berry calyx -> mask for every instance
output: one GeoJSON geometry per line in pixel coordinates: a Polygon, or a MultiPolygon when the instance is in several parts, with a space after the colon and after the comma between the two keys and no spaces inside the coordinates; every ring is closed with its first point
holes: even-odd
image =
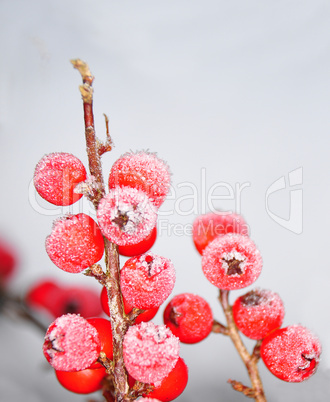
{"type": "Polygon", "coordinates": [[[311,333],[308,329],[300,325],[294,325],[279,329],[270,333],[262,342],[260,351],[261,357],[267,368],[277,377],[282,380],[289,382],[300,382],[305,380],[315,373],[319,362],[321,351],[321,345],[317,337],[311,333]]]}
{"type": "Polygon", "coordinates": [[[212,311],[208,303],[201,297],[197,295],[188,293],[184,293],[176,296],[172,299],[165,309],[164,314],[164,322],[166,326],[170,328],[173,334],[179,338],[181,342],[190,344],[199,342],[206,338],[211,332],[213,324],[213,316],[212,311]]]}
{"type": "Polygon", "coordinates": [[[60,206],[65,206],[70,205],[79,200],[83,196],[80,194],[76,194],[74,191],[75,186],[86,179],[86,171],[84,166],[80,160],[71,154],[62,152],[60,153],[53,153],[46,155],[40,160],[35,169],[34,176],[34,184],[37,191],[40,196],[52,204],[60,206]]]}
{"type": "Polygon", "coordinates": [[[61,269],[67,272],[74,273],[78,273],[82,271],[97,262],[101,259],[104,251],[104,243],[101,231],[93,219],[86,214],[80,213],[81,214],[67,216],[55,221],[52,232],[46,239],[46,249],[47,253],[54,264],[61,269]]]}
{"type": "Polygon", "coordinates": [[[188,368],[183,359],[180,356],[175,366],[165,379],[162,380],[160,384],[154,387],[153,391],[146,395],[148,401],[150,402],[150,398],[155,398],[162,402],[167,402],[172,401],[182,394],[188,382],[188,368]]]}
{"type": "Polygon", "coordinates": [[[247,236],[249,233],[248,226],[242,216],[235,214],[225,214],[220,212],[218,213],[210,213],[203,215],[197,217],[193,223],[193,240],[197,250],[202,256],[203,251],[210,242],[219,236],[225,235],[229,233],[238,233],[247,236]]]}
{"type": "MultiPolygon", "coordinates": [[[[109,359],[113,360],[113,345],[112,330],[110,321],[99,317],[93,318],[87,318],[88,324],[89,323],[95,327],[98,333],[101,345],[100,348],[100,352],[104,352],[109,359]]],[[[101,363],[95,362],[89,368],[93,369],[102,367],[101,363]]]]}
{"type": "Polygon", "coordinates": [[[156,383],[163,380],[171,371],[174,368],[179,357],[179,350],[180,348],[179,341],[166,326],[158,326],[151,322],[145,323],[143,323],[129,327],[123,342],[123,353],[125,365],[130,375],[137,380],[146,383],[156,383]]]}
{"type": "Polygon", "coordinates": [[[159,307],[166,299],[172,291],[175,283],[175,270],[171,261],[164,257],[156,255],[152,253],[148,253],[140,256],[130,258],[124,265],[121,271],[120,280],[121,291],[125,300],[131,305],[140,309],[149,309],[159,307]]]}
{"type": "Polygon", "coordinates": [[[98,221],[103,234],[112,242],[120,246],[126,246],[136,244],[141,242],[149,235],[156,224],[157,217],[157,213],[145,193],[138,189],[126,187],[116,187],[110,191],[108,195],[103,198],[100,203],[97,212],[98,221]]]}
{"type": "Polygon", "coordinates": [[[235,323],[239,330],[246,336],[252,339],[259,340],[264,338],[272,331],[280,327],[282,324],[284,316],[284,306],[282,301],[278,294],[269,290],[255,289],[238,298],[233,305],[232,310],[235,323]]]}
{"type": "MultiPolygon", "coordinates": [[[[135,318],[134,324],[136,324],[149,321],[153,319],[157,313],[159,309],[159,307],[155,307],[144,311],[135,318]]],[[[101,305],[104,312],[109,316],[110,316],[110,311],[108,301],[108,296],[107,292],[106,287],[103,287],[101,293],[100,300],[101,298],[101,305]]],[[[123,302],[125,314],[127,315],[132,311],[134,307],[127,303],[127,302],[123,297],[123,302]]]]}
{"type": "Polygon", "coordinates": [[[146,193],[153,204],[158,208],[163,202],[169,190],[170,184],[170,173],[167,164],[153,153],[143,151],[135,153],[126,153],[114,163],[111,169],[109,177],[109,189],[112,189],[118,186],[122,187],[126,186],[138,189],[146,193]]]}
{"type": "Polygon", "coordinates": [[[106,369],[103,367],[96,369],[87,369],[79,371],[73,372],[55,370],[56,377],[60,384],[66,389],[72,392],[79,394],[88,394],[97,391],[102,388],[102,381],[106,374],[106,369]]]}
{"type": "Polygon", "coordinates": [[[65,371],[79,371],[87,368],[93,364],[97,359],[99,355],[101,347],[100,339],[96,328],[85,319],[78,315],[68,314],[57,318],[49,327],[46,333],[43,348],[43,352],[47,360],[56,370],[65,371]]]}
{"type": "Polygon", "coordinates": [[[261,273],[262,265],[262,259],[259,251],[253,242],[249,237],[238,234],[228,234],[215,238],[204,250],[202,260],[202,266],[203,272],[206,277],[212,284],[221,289],[228,290],[240,289],[248,286],[254,282],[261,273]]]}
{"type": "Polygon", "coordinates": [[[118,251],[120,255],[130,257],[140,255],[149,251],[154,244],[156,240],[157,236],[157,230],[156,225],[152,230],[149,235],[140,242],[134,245],[118,246],[118,251]]]}

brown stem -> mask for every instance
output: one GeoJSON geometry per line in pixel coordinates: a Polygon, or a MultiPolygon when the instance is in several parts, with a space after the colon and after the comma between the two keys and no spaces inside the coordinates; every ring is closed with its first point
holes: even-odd
{"type": "Polygon", "coordinates": [[[229,303],[229,291],[220,289],[219,299],[226,317],[227,323],[228,333],[233,343],[246,367],[252,384],[252,388],[245,387],[240,383],[230,380],[230,382],[235,390],[239,391],[248,396],[254,398],[256,402],[266,402],[266,398],[264,392],[262,384],[257,365],[258,359],[258,346],[256,346],[255,351],[252,355],[249,354],[238,332],[238,330],[234,321],[232,312],[232,308],[229,303]]]}
{"type": "MultiPolygon", "coordinates": [[[[129,388],[123,356],[123,339],[129,325],[129,321],[125,316],[122,298],[120,288],[120,270],[118,248],[115,244],[104,238],[105,250],[106,273],[104,273],[101,267],[97,264],[91,267],[87,274],[93,276],[106,287],[108,295],[108,300],[110,312],[110,320],[112,329],[113,345],[113,375],[115,402],[128,402],[133,400],[129,395],[129,388]]],[[[91,199],[96,210],[99,203],[104,196],[105,192],[100,155],[100,143],[95,135],[93,109],[93,92],[92,85],[94,77],[92,75],[87,64],[79,60],[71,60],[72,64],[81,74],[84,84],[80,86],[80,90],[83,100],[86,142],[90,173],[94,177],[98,190],[91,199]]],[[[107,132],[107,137],[109,142],[109,136],[107,132]]]]}
{"type": "Polygon", "coordinates": [[[219,322],[215,320],[213,321],[212,332],[215,333],[220,333],[224,335],[229,335],[228,328],[224,326],[224,325],[219,322]]]}

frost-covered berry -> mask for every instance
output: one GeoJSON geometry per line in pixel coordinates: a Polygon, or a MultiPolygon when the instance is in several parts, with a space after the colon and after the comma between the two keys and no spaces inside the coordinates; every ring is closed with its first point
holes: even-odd
{"type": "Polygon", "coordinates": [[[248,286],[256,280],[261,272],[262,266],[262,259],[260,253],[253,242],[249,237],[238,234],[228,234],[216,238],[204,249],[202,260],[202,268],[205,276],[212,284],[221,289],[228,290],[240,289],[248,286]]]}
{"type": "Polygon", "coordinates": [[[267,368],[277,377],[282,380],[289,382],[300,382],[305,380],[315,373],[317,367],[319,362],[321,351],[321,344],[317,337],[311,333],[308,329],[300,325],[293,325],[280,329],[278,329],[270,333],[262,342],[260,351],[261,357],[267,368]]]}
{"type": "Polygon", "coordinates": [[[170,328],[174,335],[178,337],[182,343],[190,343],[190,344],[199,342],[207,337],[211,332],[213,324],[213,316],[212,311],[208,303],[201,297],[197,295],[188,293],[184,293],[176,296],[172,299],[165,309],[164,314],[164,323],[170,328]]]}
{"type": "Polygon", "coordinates": [[[150,402],[151,398],[155,398],[163,402],[167,402],[175,400],[182,393],[186,387],[188,380],[188,368],[183,359],[180,356],[175,366],[165,379],[161,381],[159,385],[155,386],[153,390],[148,395],[144,395],[149,399],[145,399],[150,402]]]}
{"type": "Polygon", "coordinates": [[[278,294],[269,290],[255,289],[238,298],[233,305],[232,309],[235,322],[237,327],[243,334],[252,339],[259,340],[265,338],[272,330],[279,328],[282,324],[284,316],[284,306],[282,301],[278,294]]]}
{"type": "Polygon", "coordinates": [[[68,153],[51,153],[42,158],[37,165],[34,174],[34,184],[36,189],[40,196],[52,204],[64,206],[72,204],[80,199],[83,195],[74,193],[75,186],[86,179],[86,171],[84,166],[80,160],[73,155],[68,153]]]}
{"type": "MultiPolygon", "coordinates": [[[[100,341],[100,352],[105,353],[107,357],[111,360],[113,359],[113,346],[112,329],[110,321],[106,319],[99,317],[93,318],[87,318],[88,323],[89,323],[95,327],[98,333],[100,341]]],[[[89,367],[93,369],[102,367],[101,363],[95,362],[89,367]]]]}
{"type": "Polygon", "coordinates": [[[136,153],[126,153],[113,164],[109,177],[109,189],[113,189],[117,186],[123,187],[126,186],[138,189],[146,193],[153,204],[158,208],[163,202],[169,190],[170,184],[170,174],[168,165],[153,153],[141,151],[136,153]]]}
{"type": "Polygon", "coordinates": [[[100,203],[97,212],[98,221],[103,234],[112,242],[120,246],[126,246],[136,244],[144,240],[151,232],[156,225],[157,213],[145,193],[138,189],[127,187],[117,187],[110,191],[108,195],[103,198],[100,203]]]}
{"type": "Polygon", "coordinates": [[[172,291],[175,283],[175,270],[171,261],[167,258],[150,253],[146,253],[136,257],[133,257],[126,261],[121,271],[120,278],[120,285],[123,296],[128,303],[133,306],[140,309],[149,309],[159,307],[166,299],[172,291]]]}
{"type": "MultiPolygon", "coordinates": [[[[159,309],[159,307],[155,307],[155,308],[148,309],[143,312],[136,317],[134,321],[134,324],[136,324],[149,321],[153,319],[157,313],[159,309]]],[[[108,296],[107,291],[105,285],[102,289],[100,298],[101,300],[101,305],[104,312],[109,316],[110,316],[110,311],[108,301],[108,296]]],[[[123,302],[125,314],[127,315],[133,310],[134,306],[131,306],[123,297],[123,302]]]]}
{"type": "Polygon", "coordinates": [[[101,345],[98,333],[95,327],[87,322],[83,317],[73,314],[68,314],[57,318],[49,327],[46,333],[43,348],[43,352],[47,360],[56,370],[67,371],[78,371],[87,368],[96,361],[99,355],[101,345]]]}
{"type": "Polygon", "coordinates": [[[204,215],[198,216],[195,220],[193,224],[193,240],[196,247],[199,253],[203,255],[203,251],[208,244],[217,237],[230,233],[238,233],[244,235],[249,235],[248,227],[243,217],[237,214],[225,214],[220,212],[218,213],[209,213],[204,215]]]}
{"type": "Polygon", "coordinates": [[[149,235],[140,242],[134,245],[118,246],[118,250],[119,254],[125,256],[130,257],[140,255],[149,251],[154,244],[156,240],[157,236],[157,227],[155,226],[152,230],[149,235]]]}
{"type": "Polygon", "coordinates": [[[142,323],[129,328],[124,338],[123,345],[123,352],[125,365],[129,374],[137,380],[146,383],[157,383],[163,380],[171,371],[175,366],[178,359],[180,346],[179,341],[166,326],[158,326],[151,322],[146,323],[142,323]]]}
{"type": "Polygon", "coordinates": [[[82,271],[97,262],[101,259],[104,251],[104,243],[101,231],[93,219],[86,214],[80,213],[81,214],[67,216],[55,221],[52,232],[46,239],[46,250],[50,258],[55,265],[66,272],[77,273],[82,271]]]}
{"type": "Polygon", "coordinates": [[[158,399],[152,398],[145,397],[147,398],[143,398],[139,399],[139,402],[163,402],[158,399]]]}

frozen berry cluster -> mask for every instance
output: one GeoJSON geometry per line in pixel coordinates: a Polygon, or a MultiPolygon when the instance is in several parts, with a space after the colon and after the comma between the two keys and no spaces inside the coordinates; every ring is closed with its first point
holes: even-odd
{"type": "MultiPolygon", "coordinates": [[[[227,335],[236,329],[250,339],[257,340],[260,344],[260,355],[267,368],[277,377],[288,382],[300,382],[310,377],[316,370],[320,359],[321,347],[319,340],[306,328],[300,325],[292,325],[281,329],[284,318],[284,305],[278,294],[269,290],[256,288],[237,298],[232,306],[224,306],[232,315],[235,327],[229,327],[223,331],[227,335]]],[[[218,212],[203,215],[195,219],[193,226],[193,241],[198,251],[202,256],[202,269],[205,276],[213,285],[220,289],[220,294],[228,296],[229,291],[244,288],[254,283],[261,273],[262,267],[262,259],[259,251],[248,235],[247,226],[243,218],[236,214],[229,215],[218,212]]],[[[167,319],[175,329],[180,328],[179,321],[182,317],[176,310],[168,308],[166,315],[167,319]]]]}

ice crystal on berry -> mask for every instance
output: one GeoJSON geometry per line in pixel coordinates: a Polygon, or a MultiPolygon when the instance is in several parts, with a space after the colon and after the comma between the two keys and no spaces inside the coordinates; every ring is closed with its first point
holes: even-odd
{"type": "Polygon", "coordinates": [[[175,270],[171,261],[164,257],[156,255],[152,253],[147,253],[137,257],[133,257],[126,261],[121,271],[120,284],[123,296],[128,303],[140,309],[150,309],[160,306],[172,292],[175,282],[175,270]]]}
{"type": "Polygon", "coordinates": [[[86,171],[84,166],[80,160],[73,155],[68,153],[51,153],[42,158],[37,165],[34,174],[34,184],[36,189],[40,196],[52,204],[65,206],[66,205],[70,205],[80,199],[82,195],[74,193],[75,186],[86,179],[86,171]]]}
{"type": "Polygon", "coordinates": [[[46,238],[46,250],[53,263],[63,270],[72,273],[78,273],[87,268],[101,259],[104,251],[104,244],[101,232],[94,220],[87,215],[81,213],[77,215],[69,215],[54,222],[52,233],[46,238]]]}
{"type": "Polygon", "coordinates": [[[156,224],[157,217],[157,213],[146,195],[141,191],[134,188],[124,187],[117,187],[110,191],[108,195],[101,200],[97,212],[98,221],[103,234],[111,241],[122,246],[136,244],[140,242],[149,235],[156,224]]]}
{"type": "Polygon", "coordinates": [[[317,337],[311,333],[308,329],[300,325],[294,325],[279,329],[272,332],[263,340],[260,351],[262,360],[270,371],[277,377],[285,381],[292,382],[300,382],[305,380],[315,373],[319,362],[321,351],[321,344],[317,337]]]}
{"type": "Polygon", "coordinates": [[[56,370],[67,371],[78,371],[86,368],[96,361],[99,355],[101,345],[98,333],[95,327],[87,322],[84,318],[74,314],[66,314],[56,319],[49,327],[46,333],[43,349],[44,355],[49,362],[56,370]]]}
{"type": "Polygon", "coordinates": [[[156,156],[156,154],[143,151],[135,153],[126,153],[113,164],[109,177],[109,188],[112,189],[119,185],[121,187],[126,186],[136,188],[146,193],[153,204],[158,207],[162,204],[169,190],[170,184],[170,177],[169,168],[165,162],[156,156]]]}
{"type": "Polygon", "coordinates": [[[146,383],[157,383],[163,380],[170,372],[174,368],[179,357],[179,339],[173,335],[171,331],[165,326],[158,326],[151,322],[136,325],[129,328],[124,338],[123,346],[124,362],[129,374],[137,380],[146,383]]]}
{"type": "Polygon", "coordinates": [[[249,237],[238,234],[228,234],[216,238],[204,249],[202,260],[202,268],[205,276],[211,283],[221,289],[230,290],[239,289],[247,286],[253,283],[258,277],[262,268],[262,259],[260,254],[254,243],[249,237]]]}

